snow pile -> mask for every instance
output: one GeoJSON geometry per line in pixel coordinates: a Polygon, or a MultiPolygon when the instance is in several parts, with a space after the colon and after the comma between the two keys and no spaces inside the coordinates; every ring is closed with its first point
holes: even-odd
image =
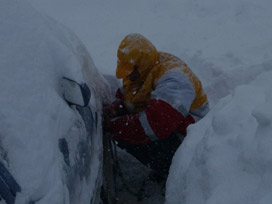
{"type": "MultiPolygon", "coordinates": [[[[40,14],[23,0],[0,1],[0,88],[0,144],[1,156],[19,184],[22,188],[22,192],[18,196],[17,203],[27,203],[31,201],[38,201],[35,203],[64,203],[69,201],[63,166],[63,156],[59,150],[58,143],[59,139],[63,137],[74,136],[75,145],[79,138],[86,138],[86,130],[80,130],[75,123],[79,117],[64,101],[58,87],[61,78],[65,76],[80,82],[86,81],[98,93],[93,93],[97,101],[97,113],[101,113],[102,97],[106,99],[106,88],[103,79],[94,67],[91,57],[75,35],[51,19],[40,14]]],[[[85,203],[89,202],[95,187],[95,180],[100,172],[102,150],[101,135],[101,125],[100,134],[95,142],[94,155],[97,155],[95,167],[92,171],[92,178],[76,184],[79,194],[77,203],[85,203]],[[83,195],[79,193],[89,192],[83,195]]]]}
{"type": "Polygon", "coordinates": [[[261,74],[257,79],[246,85],[237,86],[232,94],[220,100],[208,115],[198,123],[190,127],[188,135],[181,146],[175,154],[171,168],[170,175],[167,182],[167,193],[166,195],[167,203],[181,203],[189,204],[194,203],[217,204],[242,203],[253,204],[257,203],[264,204],[272,203],[272,162],[272,140],[271,136],[272,128],[272,111],[271,107],[272,101],[272,84],[271,80],[272,74],[272,70],[261,74]]]}

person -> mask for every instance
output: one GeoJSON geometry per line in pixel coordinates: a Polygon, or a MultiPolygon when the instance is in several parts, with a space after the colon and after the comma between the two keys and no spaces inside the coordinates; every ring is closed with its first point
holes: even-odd
{"type": "Polygon", "coordinates": [[[129,34],[121,41],[117,54],[118,58],[116,72],[116,77],[122,80],[123,86],[116,91],[116,101],[104,108],[104,115],[105,127],[107,130],[117,142],[119,147],[123,148],[141,162],[152,169],[159,174],[164,175],[168,174],[169,169],[173,155],[181,143],[186,134],[187,127],[205,116],[209,109],[207,96],[203,90],[201,82],[191,70],[186,63],[172,54],[158,51],[150,41],[140,34],[129,34]]]}

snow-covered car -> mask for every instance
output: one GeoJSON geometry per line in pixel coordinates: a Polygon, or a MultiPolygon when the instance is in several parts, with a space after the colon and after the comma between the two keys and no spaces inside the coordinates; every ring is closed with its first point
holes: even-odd
{"type": "Polygon", "coordinates": [[[103,180],[103,159],[102,104],[107,102],[110,91],[106,81],[96,68],[88,52],[76,36],[66,28],[45,15],[41,14],[24,1],[0,1],[0,109],[0,191],[1,203],[36,204],[75,204],[98,203],[100,199],[100,191],[103,180]]]}

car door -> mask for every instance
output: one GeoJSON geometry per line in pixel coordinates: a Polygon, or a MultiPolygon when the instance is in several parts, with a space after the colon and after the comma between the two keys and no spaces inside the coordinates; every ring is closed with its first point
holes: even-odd
{"type": "Polygon", "coordinates": [[[98,115],[96,103],[95,92],[94,88],[90,88],[84,83],[79,83],[67,78],[63,78],[63,90],[63,96],[67,103],[77,116],[77,119],[74,124],[64,137],[59,139],[59,149],[63,156],[64,161],[63,166],[66,176],[66,180],[69,196],[70,203],[77,203],[82,200],[90,199],[91,203],[98,203],[100,199],[100,188],[102,184],[102,154],[102,139],[98,125],[101,121],[101,116],[98,115]],[[92,182],[90,192],[81,193],[81,188],[77,185],[77,183],[92,182]]]}

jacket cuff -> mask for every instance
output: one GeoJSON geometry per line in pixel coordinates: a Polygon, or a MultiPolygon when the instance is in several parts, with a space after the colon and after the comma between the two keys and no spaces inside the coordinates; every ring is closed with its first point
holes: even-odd
{"type": "Polygon", "coordinates": [[[148,143],[152,141],[147,137],[141,124],[139,120],[139,114],[132,114],[130,115],[126,115],[112,120],[111,123],[110,130],[115,140],[120,141],[131,144],[139,145],[143,145],[148,143]]]}

